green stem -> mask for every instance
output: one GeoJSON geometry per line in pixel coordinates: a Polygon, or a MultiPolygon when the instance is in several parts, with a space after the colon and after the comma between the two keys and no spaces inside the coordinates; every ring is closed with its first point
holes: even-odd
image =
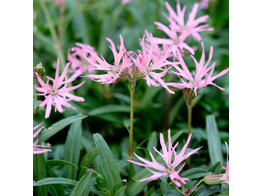
{"type": "MultiPolygon", "coordinates": [[[[66,65],[65,59],[59,39],[54,27],[54,25],[52,21],[51,17],[48,11],[44,1],[42,0],[39,1],[39,2],[42,9],[44,13],[46,19],[48,23],[49,30],[51,34],[53,41],[54,39],[55,45],[56,46],[54,46],[56,50],[55,50],[59,59],[60,59],[60,64],[62,68],[62,69],[59,70],[64,70],[64,69],[66,65]]],[[[67,83],[68,88],[69,87],[72,87],[72,83],[67,83]]],[[[72,94],[74,94],[74,91],[72,90],[69,92],[72,94]]],[[[67,76],[69,79],[69,76],[67,72],[67,76]]]]}
{"type": "MultiPolygon", "coordinates": [[[[187,106],[188,114],[188,134],[187,134],[188,136],[188,138],[191,133],[191,129],[192,115],[192,108],[191,106],[187,106]]],[[[191,158],[190,155],[186,160],[188,170],[190,168],[191,162],[191,158]]],[[[192,147],[191,146],[191,141],[189,141],[188,148],[192,147]]]]}
{"type": "MultiPolygon", "coordinates": [[[[188,134],[188,138],[191,133],[191,129],[192,117],[192,107],[191,106],[187,106],[188,116],[188,132],[187,136],[188,134]]],[[[190,148],[190,144],[189,142],[188,148],[190,148]]]]}
{"type": "Polygon", "coordinates": [[[61,64],[61,65],[64,70],[65,66],[65,60],[61,47],[57,34],[55,30],[54,25],[52,21],[51,17],[48,11],[44,1],[42,0],[39,1],[39,2],[44,13],[46,20],[47,20],[49,29],[52,37],[55,43],[55,48],[57,49],[56,52],[58,57],[59,57],[61,64]]]}
{"type": "Polygon", "coordinates": [[[129,159],[132,159],[133,157],[133,126],[134,110],[134,94],[135,88],[134,86],[131,90],[130,88],[130,123],[129,138],[129,149],[128,153],[129,159]]]}
{"type": "MultiPolygon", "coordinates": [[[[129,86],[130,94],[130,121],[129,138],[129,143],[128,158],[129,160],[133,160],[133,128],[134,110],[134,100],[135,86],[136,80],[132,81],[131,80],[131,85],[129,86]]],[[[134,169],[133,164],[129,162],[129,181],[131,181],[133,176],[134,176],[134,169]]]]}

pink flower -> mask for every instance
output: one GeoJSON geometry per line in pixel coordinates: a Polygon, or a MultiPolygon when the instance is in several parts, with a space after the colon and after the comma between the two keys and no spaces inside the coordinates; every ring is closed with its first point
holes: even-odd
{"type": "Polygon", "coordinates": [[[190,134],[186,143],[178,155],[175,151],[175,149],[178,144],[178,141],[174,147],[172,147],[170,131],[170,128],[168,131],[168,150],[165,144],[164,138],[162,132],[160,135],[160,143],[162,147],[163,151],[163,154],[161,153],[154,147],[154,149],[164,160],[166,164],[166,166],[160,164],[156,161],[151,152],[149,152],[152,159],[152,162],[146,160],[140,157],[134,153],[137,158],[144,163],[137,162],[132,160],[127,160],[130,162],[137,165],[146,167],[149,171],[153,173],[153,175],[144,179],[140,180],[140,182],[144,181],[148,181],[155,180],[163,176],[168,177],[172,180],[173,183],[180,187],[181,183],[186,184],[185,180],[189,180],[190,179],[181,177],[179,173],[182,169],[186,163],[184,163],[177,171],[176,167],[191,155],[198,151],[201,147],[193,150],[189,152],[185,153],[188,145],[191,138],[192,134],[190,134]],[[162,171],[160,172],[156,172],[149,169],[147,168],[152,168],[162,171]],[[172,156],[174,153],[174,159],[172,163],[172,156]]]}
{"type": "MultiPolygon", "coordinates": [[[[37,145],[38,141],[39,142],[38,138],[33,144],[33,154],[39,154],[49,151],[53,151],[50,149],[42,149],[45,148],[50,148],[50,146],[37,145]]],[[[41,128],[33,134],[33,138],[35,138],[42,130],[42,128],[41,128]]],[[[43,124],[43,122],[33,128],[33,130],[37,129],[39,126],[43,124]]]]}
{"type": "Polygon", "coordinates": [[[169,13],[169,16],[165,16],[168,20],[170,22],[169,27],[166,26],[159,22],[153,22],[158,26],[156,27],[166,33],[169,37],[171,39],[165,38],[154,38],[154,43],[159,44],[165,44],[169,45],[173,44],[172,49],[175,58],[177,58],[177,53],[182,52],[183,54],[183,49],[189,50],[188,51],[192,54],[194,54],[194,48],[189,46],[185,43],[186,39],[192,34],[193,38],[199,41],[201,40],[201,36],[197,33],[204,31],[204,30],[209,31],[213,30],[213,28],[206,28],[209,26],[208,24],[199,26],[200,23],[206,22],[209,16],[208,15],[202,16],[196,19],[195,19],[198,7],[198,3],[195,3],[192,10],[189,15],[188,20],[185,25],[184,18],[184,16],[186,8],[186,6],[185,5],[181,11],[180,1],[177,1],[177,14],[168,3],[169,2],[165,2],[166,7],[169,13]]]}
{"type": "MultiPolygon", "coordinates": [[[[163,56],[164,56],[168,53],[170,54],[166,57],[168,58],[173,56],[172,53],[168,52],[169,46],[168,44],[162,44],[163,48],[163,49],[162,51],[159,45],[154,43],[154,45],[152,53],[153,57],[152,60],[155,61],[163,56]]],[[[147,53],[150,50],[151,44],[150,45],[151,41],[151,34],[146,30],[145,29],[145,36],[146,34],[145,42],[146,40],[145,44],[147,53]],[[150,42],[148,43],[146,43],[146,42],[150,42]]],[[[143,40],[139,38],[140,46],[142,42],[142,41],[143,40]]],[[[143,52],[138,51],[141,53],[143,52]]]]}
{"type": "Polygon", "coordinates": [[[221,72],[217,75],[212,77],[213,72],[215,67],[215,61],[211,66],[207,68],[208,65],[213,55],[213,48],[211,45],[210,49],[209,58],[206,64],[204,64],[205,58],[204,44],[201,41],[202,49],[203,49],[201,58],[199,62],[197,62],[195,58],[191,55],[196,65],[196,73],[193,73],[194,77],[192,76],[185,63],[180,53],[178,53],[178,59],[182,67],[182,69],[178,66],[176,64],[172,65],[177,69],[178,72],[172,72],[175,74],[179,76],[180,77],[181,76],[187,79],[189,81],[187,82],[186,82],[181,78],[182,83],[178,84],[179,83],[167,83],[167,86],[171,86],[176,87],[181,89],[185,88],[189,88],[195,91],[195,96],[197,96],[197,92],[196,90],[201,88],[201,87],[209,85],[213,85],[217,87],[221,90],[225,90],[226,89],[220,87],[213,83],[213,80],[225,74],[229,71],[229,67],[221,72]]]}
{"type": "Polygon", "coordinates": [[[207,9],[208,8],[208,4],[210,0],[201,0],[199,3],[199,4],[202,9],[207,9]]]}
{"type": "Polygon", "coordinates": [[[188,36],[190,36],[192,31],[190,29],[182,32],[179,36],[178,33],[178,32],[172,30],[161,23],[159,22],[153,22],[158,26],[156,27],[166,33],[169,37],[171,39],[165,38],[158,38],[154,37],[153,40],[153,41],[155,44],[170,45],[168,46],[172,45],[172,49],[171,50],[175,58],[177,58],[177,53],[181,52],[179,51],[183,52],[183,49],[187,49],[190,53],[194,54],[194,49],[186,44],[185,42],[188,36]]]}
{"type": "Polygon", "coordinates": [[[90,46],[85,44],[80,43],[76,43],[76,45],[79,47],[75,47],[71,48],[72,54],[68,50],[68,61],[71,62],[71,67],[74,71],[74,73],[70,78],[70,79],[74,79],[81,75],[87,71],[90,73],[92,73],[95,67],[94,65],[89,63],[84,57],[84,56],[89,59],[89,61],[93,62],[94,64],[96,61],[96,60],[92,54],[93,54],[97,55],[93,47],[90,46]],[[81,59],[78,59],[79,58],[81,59]]]}
{"type": "Polygon", "coordinates": [[[150,42],[150,49],[148,43],[146,46],[145,41],[145,34],[143,37],[140,43],[142,47],[142,52],[140,51],[141,54],[138,55],[136,59],[133,59],[134,62],[136,67],[138,68],[140,72],[144,74],[144,78],[146,81],[148,86],[152,86],[150,85],[157,86],[161,85],[165,88],[171,93],[174,94],[174,92],[169,89],[161,77],[163,77],[171,67],[167,69],[166,66],[168,64],[178,64],[176,63],[172,63],[166,60],[167,57],[169,57],[171,51],[172,45],[166,52],[164,56],[160,50],[156,52],[155,47],[160,48],[155,44],[153,42],[153,37],[151,33],[148,39],[150,42]],[[153,72],[157,70],[162,72],[155,73],[157,72],[153,72]]]}
{"type": "Polygon", "coordinates": [[[193,37],[195,39],[199,41],[201,40],[201,36],[197,33],[200,32],[201,32],[205,30],[207,31],[211,31],[215,29],[212,28],[206,28],[209,26],[208,24],[199,26],[200,23],[202,23],[206,22],[209,17],[208,15],[202,16],[196,19],[195,19],[197,12],[199,4],[197,3],[195,3],[193,7],[191,13],[190,11],[188,19],[185,25],[184,19],[184,15],[186,10],[186,6],[185,5],[181,11],[180,1],[178,0],[177,3],[177,15],[172,8],[168,3],[169,2],[165,2],[166,7],[169,12],[169,17],[167,17],[170,23],[171,30],[177,32],[182,33],[188,30],[190,31],[190,33],[193,37]]]}
{"type": "Polygon", "coordinates": [[[66,107],[72,108],[76,110],[75,108],[68,103],[67,102],[71,100],[80,101],[84,101],[84,98],[73,95],[68,92],[70,91],[78,88],[85,82],[84,80],[81,84],[71,87],[67,88],[67,83],[71,82],[71,80],[67,80],[63,81],[66,76],[67,71],[70,64],[68,62],[60,77],[59,76],[59,59],[57,59],[57,67],[55,77],[55,79],[49,78],[51,77],[46,76],[48,80],[45,84],[42,79],[37,75],[37,80],[40,85],[40,87],[35,86],[35,89],[40,92],[43,92],[36,95],[38,95],[45,96],[45,100],[38,106],[43,108],[46,104],[45,118],[49,118],[49,117],[51,110],[51,105],[55,106],[55,111],[57,110],[61,113],[65,110],[61,107],[62,105],[66,107]],[[48,84],[50,79],[52,81],[53,85],[48,84]],[[67,96],[70,99],[66,99],[67,96]]]}
{"type": "Polygon", "coordinates": [[[122,0],[121,2],[123,5],[127,3],[131,3],[133,1],[131,0],[122,0]]]}
{"type": "Polygon", "coordinates": [[[112,51],[114,56],[114,61],[113,65],[110,64],[106,62],[106,61],[101,54],[102,59],[99,58],[96,54],[92,53],[93,56],[99,64],[92,62],[88,59],[85,57],[87,61],[94,65],[96,70],[102,70],[107,72],[106,74],[102,74],[98,75],[91,74],[86,76],[97,82],[101,82],[103,84],[109,84],[115,82],[117,78],[119,78],[122,73],[132,65],[126,56],[127,54],[122,36],[120,34],[120,42],[119,53],[117,53],[116,48],[114,44],[111,39],[107,38],[106,38],[108,42],[110,42],[112,51]]]}

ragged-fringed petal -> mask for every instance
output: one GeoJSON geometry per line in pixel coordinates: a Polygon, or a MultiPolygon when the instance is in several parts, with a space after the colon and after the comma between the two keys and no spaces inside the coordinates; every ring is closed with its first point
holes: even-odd
{"type": "Polygon", "coordinates": [[[167,34],[170,38],[174,40],[175,39],[177,39],[177,35],[176,32],[172,32],[169,28],[162,24],[162,23],[154,21],[156,22],[154,22],[157,26],[157,28],[161,30],[167,34]]]}
{"type": "Polygon", "coordinates": [[[139,156],[135,153],[134,153],[137,158],[141,161],[144,162],[142,163],[138,163],[138,162],[132,160],[128,160],[128,161],[141,166],[150,167],[160,170],[163,170],[165,167],[161,165],[157,162],[155,161],[151,162],[139,156]],[[146,163],[144,164],[143,163],[144,163],[146,163]]]}
{"type": "Polygon", "coordinates": [[[43,122],[37,125],[38,126],[33,127],[33,130],[37,129],[37,128],[43,124],[43,122]]]}
{"type": "Polygon", "coordinates": [[[163,173],[155,172],[147,168],[149,171],[153,173],[153,175],[149,177],[145,178],[141,180],[140,181],[140,182],[145,181],[149,181],[156,180],[163,176],[167,176],[166,175],[163,171],[163,173]]]}
{"type": "Polygon", "coordinates": [[[51,96],[46,97],[48,98],[48,100],[46,106],[45,117],[46,119],[49,118],[51,110],[52,104],[53,104],[53,100],[52,100],[51,96]]]}

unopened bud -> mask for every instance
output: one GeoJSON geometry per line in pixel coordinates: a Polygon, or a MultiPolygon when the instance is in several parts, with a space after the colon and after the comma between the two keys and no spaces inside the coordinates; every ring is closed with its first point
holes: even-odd
{"type": "Polygon", "coordinates": [[[42,67],[42,63],[37,64],[34,68],[34,71],[38,73],[38,76],[42,77],[41,78],[45,76],[45,70],[43,66],[42,67]]]}
{"type": "Polygon", "coordinates": [[[221,174],[217,174],[219,175],[208,175],[204,177],[203,181],[207,184],[218,184],[225,183],[223,177],[225,175],[221,174]]]}
{"type": "Polygon", "coordinates": [[[141,79],[145,77],[144,73],[141,72],[136,74],[136,78],[141,79]]]}

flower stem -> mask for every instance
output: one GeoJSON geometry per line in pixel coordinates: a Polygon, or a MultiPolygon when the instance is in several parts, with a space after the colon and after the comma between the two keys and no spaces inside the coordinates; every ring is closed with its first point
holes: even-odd
{"type": "Polygon", "coordinates": [[[61,65],[64,70],[65,66],[65,60],[62,50],[61,45],[58,38],[57,34],[55,30],[54,25],[52,21],[51,17],[48,11],[44,1],[42,0],[39,1],[39,2],[44,13],[46,20],[47,20],[49,29],[52,37],[55,43],[56,52],[58,57],[59,57],[61,64],[61,65]]]}
{"type": "MultiPolygon", "coordinates": [[[[39,1],[39,2],[42,9],[44,13],[46,19],[48,23],[49,30],[51,34],[53,41],[54,39],[55,46],[54,46],[56,50],[55,50],[60,61],[60,64],[62,68],[61,70],[65,70],[64,69],[66,65],[65,58],[63,53],[62,46],[60,43],[58,36],[55,30],[54,25],[52,21],[51,17],[48,11],[44,1],[42,0],[39,1]]],[[[63,21],[60,21],[61,27],[60,25],[59,30],[61,35],[61,39],[62,41],[62,36],[61,32],[62,24],[63,21]]],[[[70,82],[71,83],[67,83],[68,88],[69,87],[72,87],[72,83],[70,82]]],[[[70,93],[74,95],[74,90],[71,90],[70,93]]],[[[70,78],[68,74],[67,72],[67,78],[70,78]]],[[[60,20],[61,18],[61,13],[60,15],[60,20]]]]}
{"type": "Polygon", "coordinates": [[[133,127],[134,111],[134,96],[135,88],[133,85],[133,88],[130,88],[130,123],[129,138],[129,149],[128,153],[129,159],[131,159],[132,161],[133,155],[133,127]]]}
{"type": "MultiPolygon", "coordinates": [[[[134,97],[135,89],[136,79],[131,79],[130,82],[130,84],[128,85],[130,93],[130,121],[129,138],[129,143],[128,158],[129,160],[133,160],[133,128],[134,110],[134,97]]],[[[129,175],[129,181],[131,181],[134,175],[134,169],[133,164],[129,162],[129,172],[128,177],[129,175]]]]}
{"type": "MultiPolygon", "coordinates": [[[[192,107],[191,106],[187,106],[188,116],[188,132],[187,136],[188,134],[188,138],[191,133],[191,129],[192,119],[192,107]]],[[[190,144],[189,142],[188,148],[190,148],[190,144]]]]}

